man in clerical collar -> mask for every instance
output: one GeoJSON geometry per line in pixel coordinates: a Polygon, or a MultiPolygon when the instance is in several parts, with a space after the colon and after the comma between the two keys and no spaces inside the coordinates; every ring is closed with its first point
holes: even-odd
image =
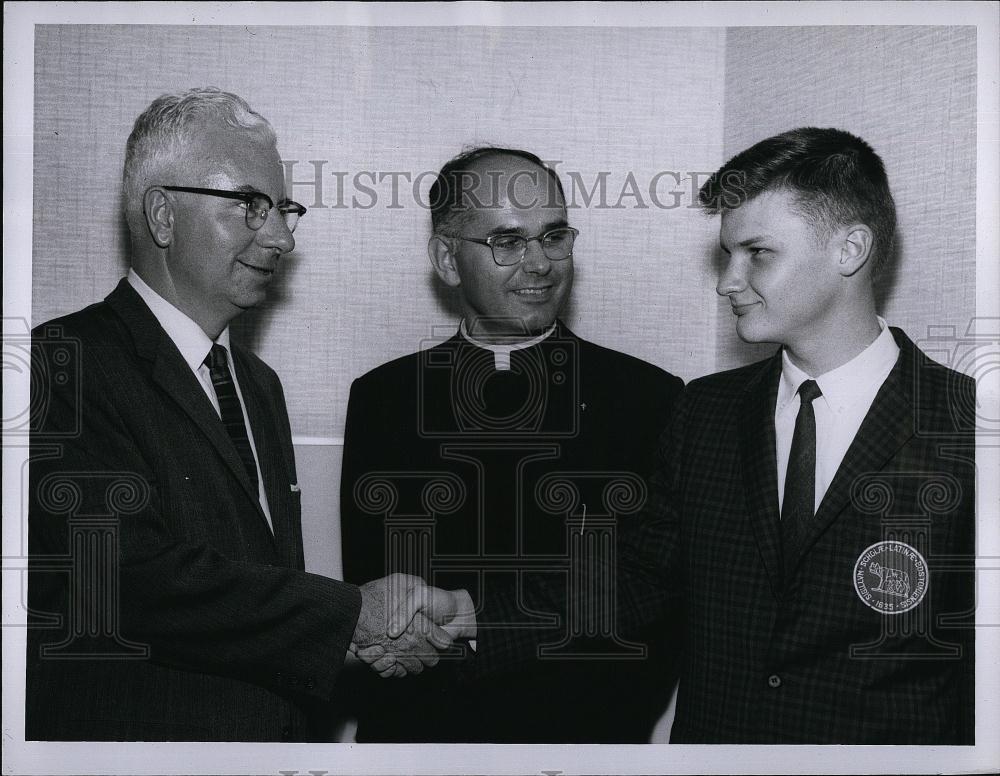
{"type": "Polygon", "coordinates": [[[482,148],[463,154],[445,165],[430,191],[433,234],[427,247],[434,269],[445,284],[460,291],[459,298],[465,321],[464,334],[474,342],[490,345],[507,345],[552,333],[557,315],[571,292],[573,277],[573,247],[578,231],[569,225],[562,186],[556,174],[536,157],[523,151],[482,148]]]}
{"type": "MultiPolygon", "coordinates": [[[[443,166],[429,192],[432,231],[427,250],[435,273],[454,293],[462,318],[453,337],[440,345],[382,365],[353,383],[346,424],[341,494],[345,579],[366,579],[392,571],[414,572],[441,587],[469,589],[476,601],[549,581],[567,586],[577,542],[610,530],[641,507],[656,443],[683,383],[653,364],[578,338],[558,317],[572,291],[577,230],[569,223],[562,185],[556,173],[538,157],[524,150],[483,147],[466,151],[443,166]]],[[[408,684],[394,684],[384,701],[374,686],[352,695],[373,700],[372,710],[357,709],[361,741],[572,742],[593,743],[646,742],[665,705],[673,679],[673,657],[651,642],[600,648],[583,659],[574,624],[547,612],[524,611],[502,625],[542,629],[554,650],[524,677],[450,690],[447,666],[408,684]],[[429,711],[416,720],[410,710],[416,702],[429,711]]]]}

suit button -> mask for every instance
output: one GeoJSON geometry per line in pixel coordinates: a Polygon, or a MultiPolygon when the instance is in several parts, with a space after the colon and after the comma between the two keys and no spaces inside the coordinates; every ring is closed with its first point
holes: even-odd
{"type": "Polygon", "coordinates": [[[782,680],[780,676],[776,674],[773,674],[768,677],[768,683],[769,687],[774,688],[779,688],[782,684],[782,680]]]}
{"type": "Polygon", "coordinates": [[[291,741],[291,728],[288,726],[283,726],[281,730],[281,741],[291,741]]]}

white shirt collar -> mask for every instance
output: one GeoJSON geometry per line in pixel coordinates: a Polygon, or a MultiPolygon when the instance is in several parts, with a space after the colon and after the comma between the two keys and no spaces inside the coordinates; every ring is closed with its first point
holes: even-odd
{"type": "Polygon", "coordinates": [[[510,355],[513,351],[532,347],[542,342],[555,331],[556,325],[555,320],[545,332],[529,340],[508,344],[497,344],[481,342],[470,335],[466,321],[462,319],[460,326],[460,333],[467,341],[477,347],[491,351],[494,355],[495,369],[503,371],[510,369],[510,355]]]}
{"type": "MultiPolygon", "coordinates": [[[[166,300],[150,287],[131,267],[126,275],[129,283],[141,297],[180,352],[185,361],[195,373],[200,368],[214,343],[196,322],[166,300]]],[[[230,348],[229,329],[227,325],[215,342],[221,345],[229,352],[230,348]]]]}
{"type": "Polygon", "coordinates": [[[883,381],[898,358],[899,349],[885,320],[878,316],[878,321],[881,331],[877,338],[864,350],[848,362],[818,377],[811,377],[793,363],[784,349],[782,353],[782,370],[777,400],[776,411],[780,412],[794,399],[802,382],[809,379],[815,379],[822,393],[822,397],[833,412],[839,413],[862,397],[868,396],[874,383],[883,381]]]}

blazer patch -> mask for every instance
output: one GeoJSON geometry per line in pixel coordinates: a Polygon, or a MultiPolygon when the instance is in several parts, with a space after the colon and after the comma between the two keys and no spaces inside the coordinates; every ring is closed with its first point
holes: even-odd
{"type": "Polygon", "coordinates": [[[854,567],[854,587],[861,600],[874,610],[887,615],[898,614],[911,610],[920,604],[927,591],[929,580],[927,561],[914,547],[899,541],[882,541],[870,546],[859,555],[854,567]]]}

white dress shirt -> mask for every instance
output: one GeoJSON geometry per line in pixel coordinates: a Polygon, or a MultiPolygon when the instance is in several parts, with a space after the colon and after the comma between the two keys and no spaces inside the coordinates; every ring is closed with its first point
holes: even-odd
{"type": "Polygon", "coordinates": [[[257,470],[258,498],[267,521],[273,532],[273,526],[265,491],[256,447],[237,373],[235,362],[231,355],[229,330],[227,325],[214,343],[205,333],[198,324],[155,292],[134,270],[130,268],[127,277],[129,283],[141,297],[180,352],[183,358],[198,380],[217,414],[221,415],[218,399],[210,374],[209,368],[203,363],[213,344],[218,344],[225,348],[236,392],[239,399],[251,449],[257,470]]]}
{"type": "Polygon", "coordinates": [[[512,351],[529,348],[542,342],[552,334],[556,327],[555,322],[543,333],[529,340],[510,344],[495,344],[482,342],[474,338],[469,332],[466,321],[462,319],[460,326],[460,333],[467,341],[476,346],[493,352],[495,369],[499,371],[505,371],[510,370],[511,359],[510,355],[512,351]]]}
{"type": "Polygon", "coordinates": [[[818,377],[808,375],[791,361],[786,352],[782,353],[782,369],[775,411],[776,450],[779,511],[783,501],[786,474],[795,424],[800,405],[798,390],[803,381],[815,379],[823,395],[813,401],[816,429],[815,511],[817,511],[828,488],[882,385],[897,361],[899,349],[885,321],[879,316],[880,334],[870,345],[850,361],[818,377]]]}

